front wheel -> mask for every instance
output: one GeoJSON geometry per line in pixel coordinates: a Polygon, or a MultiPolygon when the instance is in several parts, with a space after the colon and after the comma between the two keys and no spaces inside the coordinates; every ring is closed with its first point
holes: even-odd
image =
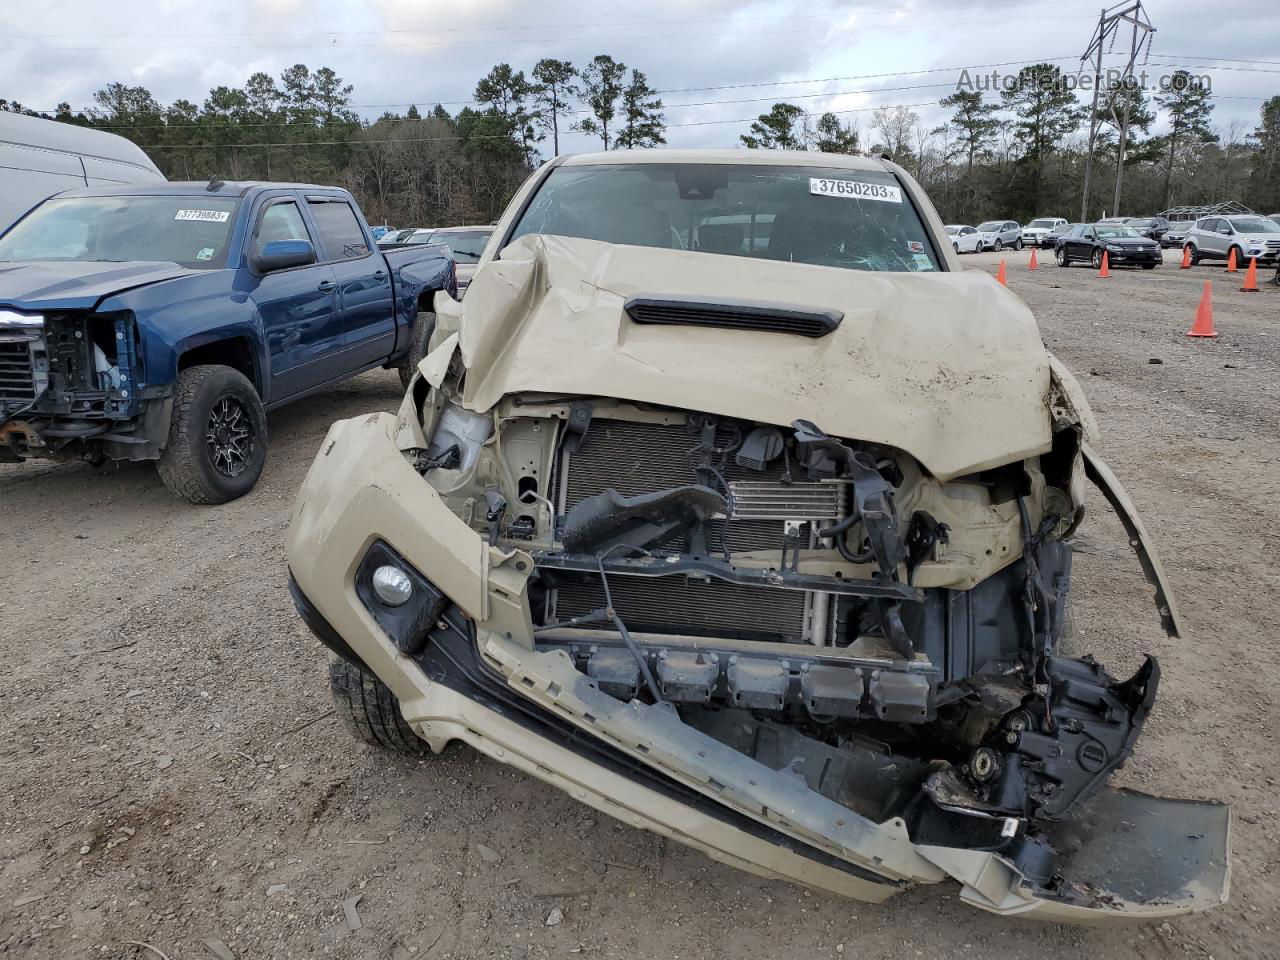
{"type": "Polygon", "coordinates": [[[1001,240],[998,237],[993,244],[993,252],[1001,252],[1003,244],[1001,240]]]}
{"type": "Polygon", "coordinates": [[[1199,264],[1201,259],[1197,247],[1193,244],[1188,244],[1183,248],[1190,251],[1190,264],[1194,266],[1199,264]]]}
{"type": "Polygon", "coordinates": [[[223,365],[200,365],[181,370],[176,381],[168,441],[157,463],[158,474],[169,489],[193,504],[222,504],[244,495],[254,486],[265,465],[267,436],[266,413],[254,385],[239,371],[223,365]]]}
{"type": "Polygon", "coordinates": [[[1060,267],[1065,267],[1069,266],[1069,262],[1066,250],[1062,247],[1058,247],[1055,254],[1057,265],[1060,267]]]}
{"type": "Polygon", "coordinates": [[[1092,254],[1091,261],[1093,268],[1101,270],[1103,259],[1103,252],[1099,249],[1095,248],[1092,254]]]}
{"type": "Polygon", "coordinates": [[[428,351],[430,340],[436,324],[435,312],[423,311],[417,313],[412,332],[409,350],[398,369],[402,387],[407,389],[417,367],[428,351]]]}
{"type": "Polygon", "coordinates": [[[398,700],[392,691],[375,676],[341,658],[333,658],[329,664],[329,681],[337,715],[353,738],[372,745],[417,755],[428,755],[430,751],[425,741],[418,737],[403,717],[398,700]]]}
{"type": "Polygon", "coordinates": [[[960,253],[960,249],[958,243],[953,243],[953,249],[957,257],[960,253]]]}
{"type": "Polygon", "coordinates": [[[1016,251],[1021,251],[1024,246],[1024,241],[1020,238],[1015,241],[1014,247],[1016,251]]]}

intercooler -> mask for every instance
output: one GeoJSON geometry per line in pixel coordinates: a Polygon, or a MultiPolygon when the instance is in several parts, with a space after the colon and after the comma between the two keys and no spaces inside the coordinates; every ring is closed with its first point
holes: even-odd
{"type": "MultiPolygon", "coordinates": [[[[684,634],[791,642],[829,643],[836,604],[809,592],[681,576],[647,577],[612,573],[608,581],[616,608],[631,631],[684,634]],[[810,620],[822,626],[810,630],[810,620]]],[[[584,499],[611,488],[628,497],[706,481],[696,473],[698,438],[684,425],[664,425],[618,420],[594,419],[577,453],[562,452],[558,466],[558,504],[560,515],[584,499]]],[[[720,470],[733,492],[733,510],[728,520],[716,519],[707,524],[707,552],[714,556],[751,551],[774,551],[781,566],[787,521],[828,520],[844,515],[845,485],[838,483],[819,483],[788,475],[793,467],[781,456],[759,471],[737,465],[730,452],[720,470]]],[[[552,594],[550,614],[559,621],[587,613],[606,605],[598,574],[565,579],[552,594]]],[[[804,528],[802,546],[809,547],[812,525],[804,528]]],[[[687,544],[671,543],[669,549],[687,549],[687,544]]],[[[725,432],[716,442],[730,440],[725,432]]]]}

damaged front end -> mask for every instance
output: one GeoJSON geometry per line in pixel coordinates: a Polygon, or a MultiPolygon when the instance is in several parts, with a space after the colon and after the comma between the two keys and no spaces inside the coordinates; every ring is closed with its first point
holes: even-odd
{"type": "Polygon", "coordinates": [[[167,427],[168,397],[142,383],[139,336],[135,319],[130,312],[56,311],[41,313],[0,310],[0,462],[36,458],[61,459],[155,459],[167,427]]]}
{"type": "MultiPolygon", "coordinates": [[[[397,418],[377,416],[336,424],[305,484],[288,538],[296,601],[320,638],[391,686],[414,730],[437,749],[455,738],[540,777],[614,817],[673,837],[741,868],[875,901],[915,883],[959,880],[964,900],[993,912],[1085,921],[1170,915],[1213,906],[1227,896],[1229,809],[1223,805],[1157,798],[1108,786],[1105,780],[1130,756],[1156,696],[1160,670],[1152,657],[1126,680],[1063,648],[1072,557],[1066,538],[1080,521],[1086,474],[1116,503],[1153,583],[1166,627],[1176,633],[1176,615],[1162,572],[1121,487],[1083,442],[1089,415],[1067,374],[1047,369],[1039,414],[1051,425],[1038,453],[941,472],[896,445],[825,429],[819,414],[767,420],[744,415],[751,403],[726,396],[718,412],[582,393],[506,392],[489,407],[474,400],[485,388],[447,318],[397,418]],[[406,571],[416,586],[407,608],[389,613],[367,589],[373,570],[388,562],[406,571]]],[[[468,310],[488,297],[483,275],[468,298],[468,310]]],[[[622,314],[627,291],[598,292],[622,314]]]]}

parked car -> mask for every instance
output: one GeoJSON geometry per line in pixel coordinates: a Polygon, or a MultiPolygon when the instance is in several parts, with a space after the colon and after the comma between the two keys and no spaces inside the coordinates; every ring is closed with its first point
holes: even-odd
{"type": "Polygon", "coordinates": [[[1056,248],[1056,258],[1059,266],[1065,267],[1074,262],[1088,262],[1096,268],[1101,268],[1104,251],[1110,266],[1136,265],[1148,270],[1153,269],[1162,262],[1161,245],[1123,224],[1101,221],[1096,224],[1079,224],[1060,239],[1056,248]]]}
{"type": "Polygon", "coordinates": [[[1280,257],[1280,225],[1268,218],[1257,215],[1232,215],[1200,218],[1186,234],[1184,245],[1190,249],[1192,264],[1198,263],[1202,260],[1227,260],[1232,250],[1236,252],[1237,263],[1242,267],[1255,258],[1260,262],[1270,262],[1280,257]]]}
{"type": "Polygon", "coordinates": [[[1007,915],[1106,922],[1131,913],[1144,921],[1219,904],[1227,894],[1229,809],[1221,804],[1163,799],[1104,785],[1131,752],[1156,695],[1160,671],[1150,657],[1124,682],[1059,647],[1086,477],[1117,512],[1152,584],[1164,629],[1177,633],[1178,611],[1152,544],[1119,482],[1090,446],[1097,428],[1078,383],[1048,351],[1025,304],[982,272],[964,270],[920,185],[884,158],[798,152],[635,150],[556,158],[528,178],[503,214],[464,302],[437,296],[438,329],[398,414],[368,414],[333,425],[301,489],[286,539],[293,600],[332,658],[329,674],[338,714],[359,739],[422,754],[458,740],[616,816],[763,875],[876,902],[918,883],[958,880],[959,901],[1007,915]],[[689,246],[689,238],[728,209],[772,216],[768,245],[689,246]]]}
{"type": "Polygon", "coordinates": [[[403,228],[389,231],[377,240],[378,247],[383,249],[402,245],[406,243],[411,236],[422,231],[417,228],[403,228]]]}
{"type": "Polygon", "coordinates": [[[1020,250],[1023,246],[1022,228],[1016,221],[989,221],[981,224],[976,228],[982,237],[983,249],[997,251],[1009,247],[1020,250]]]}
{"type": "Polygon", "coordinates": [[[1064,222],[1053,228],[1047,236],[1041,242],[1041,246],[1056,251],[1063,237],[1078,225],[1076,224],[1064,222]]]}
{"type": "Polygon", "coordinates": [[[958,254],[980,252],[983,248],[983,237],[975,227],[967,225],[945,225],[944,230],[951,242],[954,251],[958,254]]]}
{"type": "Polygon", "coordinates": [[[1171,220],[1168,229],[1161,240],[1162,248],[1181,248],[1184,244],[1187,233],[1195,226],[1195,220],[1171,220]]]}
{"type": "Polygon", "coordinates": [[[165,177],[140,147],[121,136],[72,124],[0,110],[0,232],[33,207],[55,193],[74,188],[118,186],[123,184],[164,182],[165,177]]]}
{"type": "Polygon", "coordinates": [[[1022,229],[1021,236],[1024,243],[1034,246],[1044,246],[1047,238],[1055,228],[1064,226],[1069,222],[1064,218],[1044,217],[1033,220],[1022,229]]]}
{"type": "Polygon", "coordinates": [[[399,367],[405,383],[420,360],[434,321],[430,302],[437,291],[455,292],[453,263],[441,247],[378,253],[355,202],[345,190],[302,185],[225,183],[218,181],[64,192],[44,202],[0,236],[0,460],[14,462],[32,458],[154,460],[167,487],[193,503],[222,503],[251,490],[267,458],[266,411],[376,367],[399,367]]]}
{"type": "Polygon", "coordinates": [[[1155,216],[1151,217],[1130,217],[1124,223],[1140,234],[1154,240],[1164,246],[1163,238],[1170,228],[1170,221],[1163,217],[1155,216]]]}
{"type": "Polygon", "coordinates": [[[493,225],[478,225],[440,228],[432,233],[430,240],[431,244],[444,244],[452,254],[457,265],[457,276],[458,296],[463,297],[475,273],[487,242],[494,230],[493,225]]]}

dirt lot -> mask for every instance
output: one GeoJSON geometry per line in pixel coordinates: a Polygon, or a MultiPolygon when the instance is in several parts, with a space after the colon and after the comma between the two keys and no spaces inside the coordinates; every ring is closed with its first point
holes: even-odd
{"type": "MultiPolygon", "coordinates": [[[[1047,342],[1080,376],[1104,428],[1103,450],[1144,512],[1169,567],[1189,630],[1181,641],[1164,638],[1124,536],[1098,497],[1077,544],[1077,646],[1126,671],[1147,651],[1160,655],[1165,678],[1157,708],[1120,782],[1158,792],[1234,803],[1234,892],[1225,908],[1167,924],[1102,930],[1051,926],[993,918],[957,903],[955,887],[920,888],[877,908],[756,879],[598,816],[549,788],[461,749],[420,763],[353,744],[330,714],[323,657],[294,614],[286,593],[282,538],[292,497],[330,421],[399,403],[395,374],[378,373],[271,417],[272,447],[266,474],[253,495],[226,507],[195,509],[174,500],[149,467],[0,466],[0,653],[9,677],[0,688],[0,952],[26,957],[208,957],[204,939],[220,941],[238,958],[776,957],[1224,958],[1280,956],[1280,822],[1276,643],[1280,628],[1280,289],[1245,296],[1220,268],[1120,272],[1103,281],[1083,267],[1026,272],[1024,254],[1010,254],[1009,285],[1038,313],[1047,342]],[[1204,278],[1213,279],[1220,339],[1194,342],[1185,337],[1204,278]],[[361,929],[349,931],[342,903],[357,895],[361,929]]],[[[996,256],[977,254],[965,265],[995,271],[996,256]]]]}

